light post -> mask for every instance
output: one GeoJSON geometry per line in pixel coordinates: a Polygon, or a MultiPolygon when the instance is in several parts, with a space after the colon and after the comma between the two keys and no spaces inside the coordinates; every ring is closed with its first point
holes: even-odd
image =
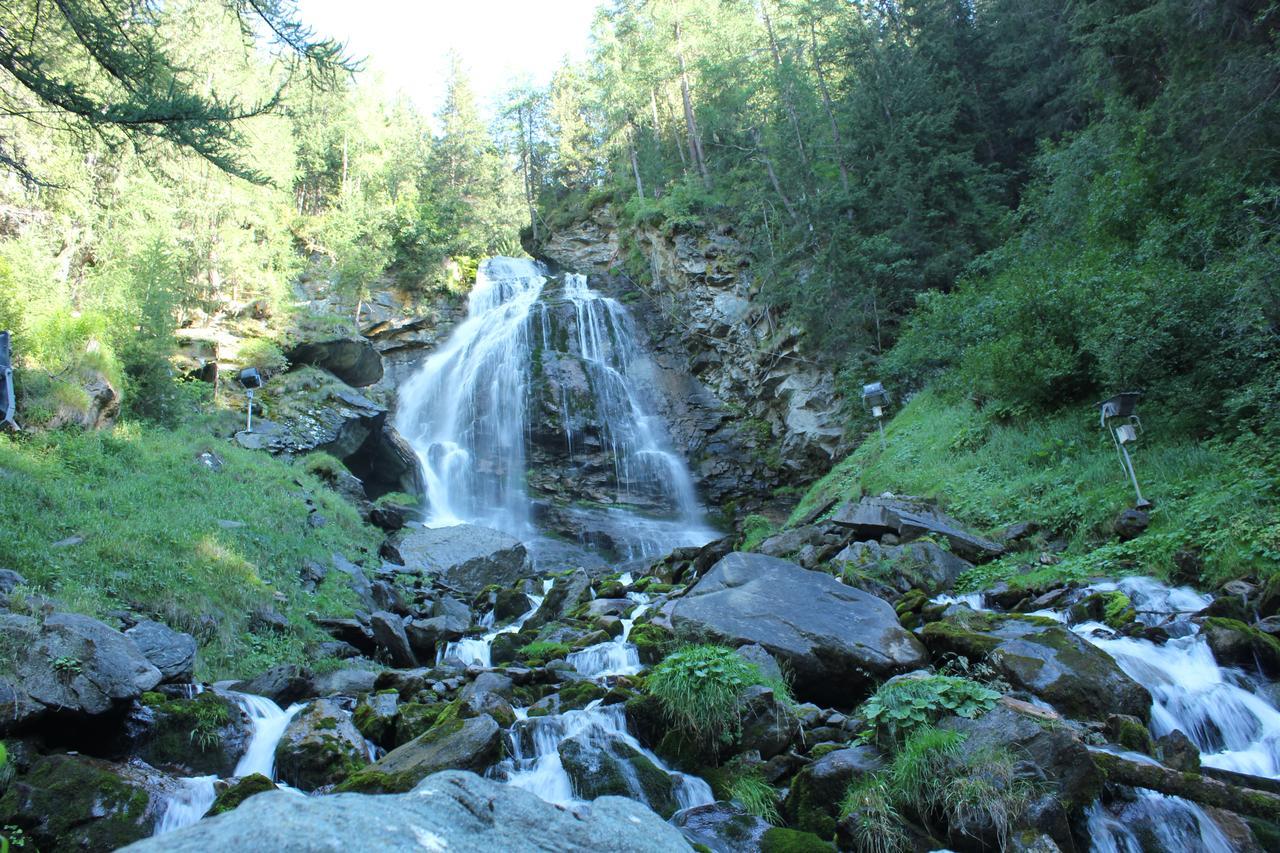
{"type": "Polygon", "coordinates": [[[252,433],[252,422],[254,395],[255,390],[262,387],[263,381],[258,369],[253,367],[247,367],[240,372],[238,378],[239,383],[246,389],[248,396],[248,412],[246,432],[252,433]]]}
{"type": "Polygon", "coordinates": [[[1102,426],[1110,432],[1124,471],[1134,487],[1137,499],[1136,508],[1144,509],[1152,505],[1142,495],[1132,460],[1126,446],[1136,441],[1143,430],[1142,423],[1136,412],[1136,404],[1141,395],[1140,391],[1131,391],[1118,394],[1100,403],[1100,421],[1102,426]]]}
{"type": "Polygon", "coordinates": [[[4,331],[0,333],[0,430],[5,428],[17,431],[18,426],[15,420],[16,404],[13,380],[10,332],[4,331]]]}
{"type": "Polygon", "coordinates": [[[869,409],[871,414],[876,420],[879,430],[882,450],[887,448],[883,424],[883,420],[889,400],[889,396],[880,382],[874,382],[863,386],[862,397],[865,406],[869,409]]]}

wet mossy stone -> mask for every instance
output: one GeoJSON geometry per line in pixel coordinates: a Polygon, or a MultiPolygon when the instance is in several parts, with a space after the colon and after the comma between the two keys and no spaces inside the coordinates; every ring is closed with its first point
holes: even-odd
{"type": "Polygon", "coordinates": [[[582,709],[595,700],[604,697],[608,692],[606,688],[592,681],[584,680],[566,684],[559,692],[560,712],[582,709]]]}
{"type": "Polygon", "coordinates": [[[443,711],[448,707],[446,703],[434,703],[428,704],[414,702],[401,704],[398,709],[393,739],[394,746],[400,746],[427,732],[436,722],[443,711]]]}
{"type": "Polygon", "coordinates": [[[351,718],[356,727],[365,738],[383,747],[393,746],[399,713],[399,693],[393,690],[365,696],[356,707],[351,718]]]}
{"type": "Polygon", "coordinates": [[[206,816],[213,816],[233,810],[250,797],[266,791],[276,790],[276,785],[264,775],[255,773],[241,778],[218,795],[206,816]]]}
{"type": "Polygon", "coordinates": [[[1220,617],[1210,617],[1203,621],[1202,632],[1217,661],[1223,666],[1239,666],[1249,669],[1259,669],[1271,676],[1280,675],[1280,640],[1241,621],[1220,617]]]}
{"type": "Polygon", "coordinates": [[[353,774],[336,790],[362,792],[401,792],[409,790],[426,776],[447,769],[458,769],[482,772],[498,758],[501,748],[501,729],[491,716],[484,716],[462,719],[457,716],[458,702],[446,707],[430,730],[393,750],[377,762],[353,774]]]}
{"type": "Polygon", "coordinates": [[[78,755],[49,755],[36,760],[27,772],[14,779],[0,798],[0,826],[13,825],[21,827],[36,849],[45,851],[115,850],[152,835],[158,815],[141,769],[127,765],[116,766],[107,762],[78,755]]]}
{"type": "Polygon", "coordinates": [[[150,713],[152,722],[141,737],[135,751],[137,756],[152,766],[164,768],[183,768],[190,775],[215,775],[222,777],[230,775],[247,748],[252,727],[243,712],[234,701],[213,691],[206,691],[192,698],[171,698],[159,693],[143,694],[142,703],[150,713]]]}
{"type": "Polygon", "coordinates": [[[881,769],[883,762],[875,749],[866,744],[830,752],[800,770],[793,778],[784,805],[784,813],[793,828],[829,839],[835,835],[839,806],[848,787],[858,779],[881,769]]]}
{"type": "Polygon", "coordinates": [[[674,634],[666,629],[651,623],[646,623],[634,627],[628,638],[629,642],[636,646],[640,662],[647,665],[653,665],[658,663],[675,649],[677,644],[674,634]]]}
{"type": "Polygon", "coordinates": [[[368,764],[368,754],[364,739],[354,724],[336,700],[320,699],[314,701],[290,722],[275,751],[277,770],[280,779],[295,787],[308,791],[340,782],[356,770],[368,764]]]}
{"type": "Polygon", "coordinates": [[[671,777],[642,753],[622,740],[613,739],[601,744],[579,737],[573,737],[562,742],[558,749],[564,770],[570,778],[575,795],[584,800],[590,801],[605,795],[623,796],[642,801],[665,819],[671,818],[678,806],[671,777]]]}
{"type": "Polygon", "coordinates": [[[829,842],[812,833],[781,827],[774,827],[765,832],[761,840],[761,853],[834,853],[835,847],[829,842]]]}

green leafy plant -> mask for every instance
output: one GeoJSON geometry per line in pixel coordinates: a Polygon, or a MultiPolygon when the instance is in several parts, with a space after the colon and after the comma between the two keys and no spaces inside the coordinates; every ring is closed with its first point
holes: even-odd
{"type": "Polygon", "coordinates": [[[766,678],[756,666],[743,659],[732,649],[714,645],[688,645],[674,652],[654,668],[646,682],[649,693],[658,698],[668,719],[703,745],[732,742],[740,731],[739,700],[746,689],[755,685],[769,685],[780,703],[789,704],[793,701],[784,683],[766,678]]]}
{"type": "Polygon", "coordinates": [[[83,666],[81,661],[75,657],[67,656],[59,656],[52,661],[52,667],[55,672],[62,674],[78,674],[82,672],[83,666]]]}
{"type": "Polygon", "coordinates": [[[890,741],[906,740],[916,729],[931,725],[943,716],[949,714],[970,718],[976,717],[993,707],[1001,694],[967,678],[941,675],[919,678],[904,678],[885,683],[863,705],[861,712],[872,728],[869,734],[886,737],[890,741]]]}
{"type": "Polygon", "coordinates": [[[571,648],[568,644],[548,641],[535,641],[522,647],[519,651],[519,655],[528,663],[534,666],[540,666],[551,660],[559,658],[564,658],[571,652],[571,648]]]}

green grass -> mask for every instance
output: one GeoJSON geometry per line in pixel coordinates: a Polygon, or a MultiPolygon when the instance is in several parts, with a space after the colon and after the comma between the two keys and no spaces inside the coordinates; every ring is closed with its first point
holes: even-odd
{"type": "Polygon", "coordinates": [[[126,424],[101,433],[57,432],[17,439],[0,438],[0,550],[5,564],[23,575],[36,592],[57,600],[59,607],[108,619],[111,612],[125,609],[149,615],[196,636],[201,645],[197,675],[206,678],[249,675],[279,660],[302,661],[305,642],[322,638],[305,617],[309,611],[333,616],[350,613],[355,602],[342,574],[334,571],[313,594],[301,590],[298,571],[307,559],[326,562],[333,552],[356,558],[361,549],[376,549],[378,533],[361,522],[356,512],[300,466],[237,448],[194,427],[175,432],[126,424]],[[249,635],[247,625],[253,610],[271,606],[289,618],[295,629],[286,635],[249,635]],[[211,450],[225,462],[220,472],[207,469],[196,457],[211,450]],[[315,529],[308,524],[308,495],[328,523],[315,529]],[[53,544],[75,536],[84,542],[56,548],[53,544]]]}
{"type": "Polygon", "coordinates": [[[752,551],[768,538],[774,534],[775,530],[773,523],[766,517],[759,515],[749,515],[744,519],[742,527],[744,538],[739,550],[752,551]]]}
{"type": "MultiPolygon", "coordinates": [[[[1147,430],[1133,453],[1144,494],[1155,502],[1148,533],[1129,543],[1112,542],[1110,524],[1118,512],[1135,501],[1112,444],[1091,408],[1063,410],[1054,416],[1007,423],[992,421],[968,402],[951,402],[928,390],[916,396],[887,426],[888,448],[882,451],[878,441],[866,441],[810,489],[791,516],[790,525],[829,499],[845,500],[885,492],[934,498],[955,518],[984,532],[1029,519],[1068,542],[1063,562],[1018,579],[1031,584],[1041,575],[1074,577],[1131,572],[1167,576],[1175,553],[1189,549],[1201,554],[1206,584],[1244,575],[1269,576],[1280,564],[1280,455],[1257,438],[1226,444],[1161,433],[1162,413],[1145,411],[1147,430]]],[[[982,568],[968,584],[973,588],[1020,574],[1027,559],[1017,555],[982,568]]]]}
{"type": "Polygon", "coordinates": [[[778,825],[783,822],[778,807],[778,793],[764,779],[759,770],[755,770],[737,775],[728,785],[728,792],[731,799],[737,801],[747,813],[754,815],[773,825],[778,825]]]}

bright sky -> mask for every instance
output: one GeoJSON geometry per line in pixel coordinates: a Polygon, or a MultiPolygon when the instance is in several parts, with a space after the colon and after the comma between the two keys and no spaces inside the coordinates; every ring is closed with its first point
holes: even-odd
{"type": "Polygon", "coordinates": [[[425,113],[433,114],[442,102],[447,50],[454,49],[461,55],[483,110],[513,81],[527,75],[538,85],[546,84],[565,56],[575,61],[585,56],[591,19],[600,0],[358,0],[299,0],[300,17],[320,35],[344,41],[353,55],[367,57],[366,69],[379,75],[390,90],[406,92],[425,113]]]}

